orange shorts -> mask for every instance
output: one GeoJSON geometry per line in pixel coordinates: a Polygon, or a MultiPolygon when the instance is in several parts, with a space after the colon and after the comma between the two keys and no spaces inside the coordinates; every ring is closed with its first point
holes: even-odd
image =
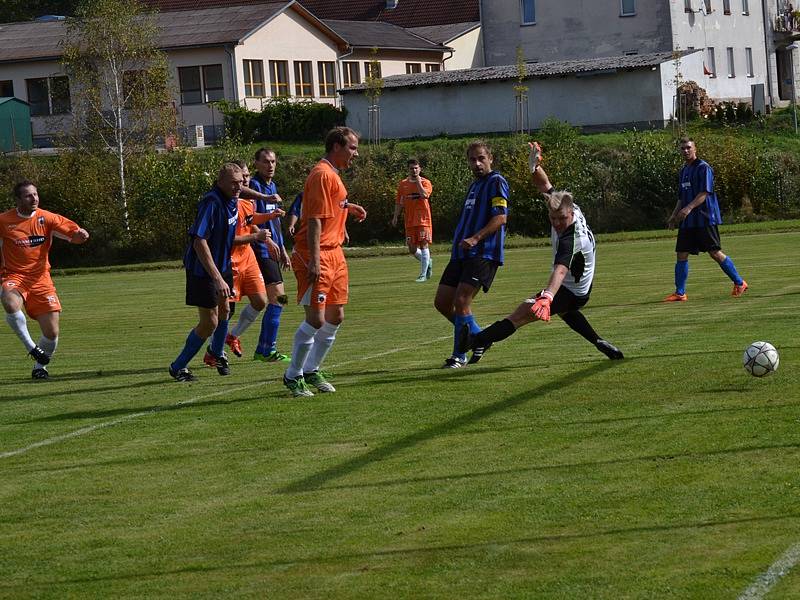
{"type": "Polygon", "coordinates": [[[233,267],[233,284],[234,288],[233,293],[232,302],[239,302],[243,296],[248,296],[254,294],[266,294],[266,289],[262,273],[254,256],[251,252],[247,258],[240,264],[233,267]]]}
{"type": "Polygon", "coordinates": [[[424,226],[417,226],[413,227],[406,228],[406,241],[408,246],[419,246],[421,242],[425,242],[429,244],[432,242],[432,228],[424,226]]]}
{"type": "Polygon", "coordinates": [[[320,255],[320,276],[313,289],[308,280],[308,256],[302,256],[297,252],[292,253],[292,266],[297,282],[297,303],[304,306],[337,305],[344,305],[348,303],[349,287],[349,276],[347,264],[341,247],[331,250],[321,250],[320,255]]]}
{"type": "Polygon", "coordinates": [[[43,273],[32,277],[20,274],[5,274],[2,278],[2,288],[4,292],[14,290],[22,296],[26,311],[31,318],[35,318],[41,315],[52,312],[60,312],[62,307],[49,273],[43,273]]]}

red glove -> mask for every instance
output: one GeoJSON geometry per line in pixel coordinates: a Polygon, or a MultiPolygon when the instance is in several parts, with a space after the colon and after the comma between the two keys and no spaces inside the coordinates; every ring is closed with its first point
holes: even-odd
{"type": "Polygon", "coordinates": [[[554,297],[552,293],[545,289],[540,292],[536,297],[536,299],[531,308],[531,311],[537,319],[547,322],[550,322],[550,309],[551,303],[554,297]]]}

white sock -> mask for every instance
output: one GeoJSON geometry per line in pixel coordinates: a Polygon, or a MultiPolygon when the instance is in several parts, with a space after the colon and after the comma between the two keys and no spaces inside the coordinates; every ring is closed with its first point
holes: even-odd
{"type": "Polygon", "coordinates": [[[6,313],[6,321],[22,342],[28,352],[30,352],[35,346],[27,327],[27,322],[24,313],[19,309],[16,313],[6,313]]]}
{"type": "Polygon", "coordinates": [[[430,263],[430,252],[429,247],[421,250],[422,255],[421,258],[421,269],[420,276],[424,276],[427,274],[427,270],[430,263]]]}
{"type": "Polygon", "coordinates": [[[413,256],[416,260],[420,261],[422,256],[422,250],[419,248],[418,247],[413,255],[413,256]]]}
{"type": "MultiPolygon", "coordinates": [[[[45,337],[43,334],[38,341],[38,346],[43,349],[46,353],[51,359],[56,350],[58,343],[58,337],[52,339],[45,337]]],[[[34,368],[42,368],[45,366],[36,361],[34,368]]]]}
{"type": "Polygon", "coordinates": [[[303,366],[314,344],[316,334],[318,330],[311,325],[307,321],[303,321],[296,331],[294,338],[291,361],[286,373],[287,378],[294,379],[303,374],[303,366]]]}
{"type": "Polygon", "coordinates": [[[309,373],[319,370],[322,363],[332,346],[335,340],[337,330],[339,329],[339,325],[335,325],[325,322],[322,327],[315,333],[313,346],[303,366],[303,373],[309,373]]]}
{"type": "Polygon", "coordinates": [[[260,312],[253,308],[249,303],[241,312],[238,321],[234,327],[230,332],[231,335],[235,337],[239,337],[244,334],[244,333],[256,319],[259,316],[260,312]]]}

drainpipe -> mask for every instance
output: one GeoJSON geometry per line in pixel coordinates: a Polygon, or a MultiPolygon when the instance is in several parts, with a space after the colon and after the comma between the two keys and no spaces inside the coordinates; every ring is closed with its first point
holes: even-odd
{"type": "Polygon", "coordinates": [[[481,32],[480,37],[481,51],[483,59],[483,66],[488,66],[486,58],[486,52],[484,40],[485,38],[483,28],[483,9],[482,11],[483,0],[479,0],[478,4],[479,12],[479,19],[481,32]]]}
{"type": "Polygon", "coordinates": [[[234,102],[239,103],[239,93],[237,73],[236,62],[235,56],[233,50],[233,46],[225,46],[224,48],[227,54],[229,55],[231,72],[231,77],[233,93],[233,98],[234,102]]]}
{"type": "MultiPolygon", "coordinates": [[[[343,69],[342,60],[350,56],[354,53],[354,49],[351,47],[350,51],[344,54],[337,57],[337,77],[338,75],[340,85],[343,87],[343,69]]],[[[341,108],[342,102],[341,98],[338,94],[336,98],[337,107],[341,108]]]]}
{"type": "Polygon", "coordinates": [[[446,71],[446,69],[445,62],[453,57],[454,52],[453,50],[449,50],[450,54],[446,58],[442,59],[442,70],[445,71],[446,71]]]}
{"type": "MultiPolygon", "coordinates": [[[[770,111],[774,106],[774,100],[772,84],[771,55],[772,54],[769,41],[769,34],[772,30],[772,19],[768,11],[767,0],[761,0],[764,23],[764,33],[765,53],[767,72],[767,76],[766,78],[770,111]]],[[[775,76],[778,76],[777,71],[775,76]]]]}

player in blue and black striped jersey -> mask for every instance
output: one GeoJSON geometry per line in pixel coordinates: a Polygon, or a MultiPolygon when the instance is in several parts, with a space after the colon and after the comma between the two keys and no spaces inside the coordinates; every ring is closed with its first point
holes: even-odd
{"type": "Polygon", "coordinates": [[[189,334],[183,349],[169,368],[170,375],[178,381],[191,381],[195,378],[186,366],[213,333],[210,351],[217,359],[216,365],[220,375],[228,375],[230,371],[223,350],[228,327],[228,300],[231,295],[232,274],[230,257],[238,214],[238,196],[244,183],[241,169],[233,163],[227,163],[220,170],[216,184],[200,201],[196,218],[189,230],[190,240],[184,258],[186,274],[186,304],[198,307],[199,323],[189,334]]]}
{"type": "Polygon", "coordinates": [[[551,240],[553,251],[553,266],[547,285],[537,294],[525,300],[506,318],[493,324],[477,334],[466,325],[462,326],[459,337],[458,350],[464,352],[471,348],[489,348],[493,343],[503,340],[515,333],[520,327],[538,320],[549,322],[551,313],[557,315],[571,328],[591,343],[601,352],[612,360],[623,359],[623,353],[596,333],[580,310],[589,301],[595,269],[595,239],[584,216],[568,191],[555,191],[539,162],[541,154],[538,144],[532,143],[529,160],[534,186],[545,195],[551,227],[551,240]]]}
{"type": "MultiPolygon", "coordinates": [[[[504,244],[509,201],[509,186],[504,177],[492,169],[493,157],[488,144],[480,140],[470,143],[467,152],[468,164],[475,178],[467,193],[455,231],[450,261],[442,274],[434,303],[437,310],[454,324],[454,352],[446,361],[442,368],[459,368],[467,364],[466,354],[457,350],[458,335],[464,325],[476,333],[480,331],[471,311],[472,300],[482,288],[485,294],[490,288],[498,267],[504,262],[504,244]]],[[[483,348],[475,348],[469,362],[474,364],[483,356],[483,348]]]]}
{"type": "Polygon", "coordinates": [[[712,168],[707,162],[698,158],[694,141],[684,137],[680,142],[680,150],[685,162],[680,172],[678,201],[667,223],[671,228],[678,223],[679,231],[675,249],[677,257],[675,268],[675,292],[665,298],[664,302],[685,302],[688,298],[685,290],[689,272],[688,254],[696,255],[700,252],[707,252],[720,266],[733,283],[732,297],[740,297],[748,289],[748,285],[738,273],[732,260],[722,252],[718,227],[722,222],[718,199],[714,189],[714,177],[712,168]]]}

